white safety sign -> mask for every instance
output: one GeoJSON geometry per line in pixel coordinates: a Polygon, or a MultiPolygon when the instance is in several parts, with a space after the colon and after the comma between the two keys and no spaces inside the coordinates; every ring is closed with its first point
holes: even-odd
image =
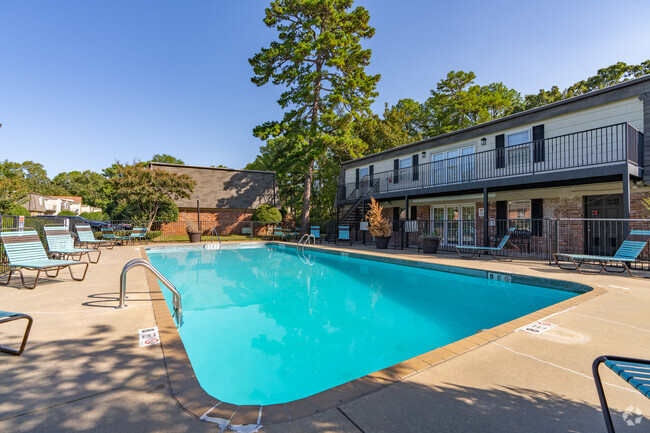
{"type": "Polygon", "coordinates": [[[156,344],[160,342],[158,327],[149,328],[138,330],[139,336],[140,347],[156,344]]]}
{"type": "Polygon", "coordinates": [[[550,323],[549,322],[537,321],[518,329],[535,334],[540,334],[545,332],[557,326],[558,325],[550,323]]]}

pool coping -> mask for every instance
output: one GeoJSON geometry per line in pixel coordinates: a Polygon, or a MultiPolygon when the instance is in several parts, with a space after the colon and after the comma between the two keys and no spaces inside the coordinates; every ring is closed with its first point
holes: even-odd
{"type": "MultiPolygon", "coordinates": [[[[496,274],[510,276],[512,282],[572,291],[581,294],[489,329],[482,330],[473,335],[438,348],[399,363],[310,396],[290,402],[270,405],[237,405],[223,402],[207,393],[198,382],[170,311],[155,277],[149,272],[146,277],[155,318],[159,329],[162,348],[172,395],[183,408],[201,420],[217,423],[224,429],[227,425],[238,426],[252,424],[261,425],[281,423],[294,420],[322,412],[374,392],[435,365],[498,339],[520,328],[573,307],[597,296],[606,293],[605,289],[582,283],[502,272],[496,274]]],[[[416,258],[399,258],[376,254],[361,253],[323,246],[310,246],[305,249],[347,257],[358,258],[487,278],[488,271],[458,266],[445,265],[421,261],[416,258]]],[[[296,248],[296,244],[265,241],[266,245],[280,245],[284,248],[296,248]]],[[[143,259],[149,259],[143,247],[141,252],[143,259]]]]}

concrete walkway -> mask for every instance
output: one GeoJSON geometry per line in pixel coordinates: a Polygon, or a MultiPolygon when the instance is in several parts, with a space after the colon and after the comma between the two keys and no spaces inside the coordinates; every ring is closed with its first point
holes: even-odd
{"type": "MultiPolygon", "coordinates": [[[[519,261],[509,264],[484,261],[462,261],[443,254],[438,257],[410,254],[445,264],[571,280],[602,287],[607,292],[548,319],[559,326],[541,335],[515,331],[463,354],[434,365],[403,380],[329,410],[291,422],[261,427],[261,432],[405,432],[464,431],[473,432],[605,432],[591,373],[591,361],[601,353],[650,358],[650,280],[613,275],[587,276],[557,270],[542,262],[519,261]]],[[[100,264],[92,265],[84,282],[72,282],[65,271],[55,280],[43,280],[35,290],[20,290],[16,283],[0,288],[0,310],[28,313],[35,319],[26,351],[18,357],[0,353],[0,432],[73,432],[77,431],[126,432],[219,432],[219,426],[204,422],[185,411],[171,395],[161,345],[139,348],[136,330],[156,325],[143,269],[133,269],[129,274],[129,308],[116,311],[120,270],[128,260],[141,257],[140,247],[126,246],[103,252],[100,264]]],[[[650,402],[606,369],[601,370],[618,432],[650,432],[650,402]]],[[[6,346],[19,344],[21,321],[0,325],[0,342],[6,346]]],[[[405,254],[389,250],[387,254],[405,254]]]]}

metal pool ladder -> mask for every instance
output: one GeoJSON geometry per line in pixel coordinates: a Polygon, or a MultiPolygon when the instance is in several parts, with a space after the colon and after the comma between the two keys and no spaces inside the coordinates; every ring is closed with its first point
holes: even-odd
{"type": "Polygon", "coordinates": [[[222,246],[222,243],[217,230],[216,231],[216,227],[213,227],[210,233],[211,237],[211,239],[210,244],[206,244],[204,245],[204,249],[209,250],[217,250],[215,249],[221,250],[222,246]],[[214,240],[213,241],[213,236],[216,234],[218,242],[218,246],[213,244],[214,240]]]}
{"type": "Polygon", "coordinates": [[[153,273],[173,294],[173,300],[174,314],[177,324],[180,326],[182,322],[182,311],[181,298],[180,294],[173,284],[152,265],[149,261],[142,259],[134,259],[125,264],[121,273],[120,280],[120,296],[118,308],[125,308],[126,286],[126,282],[127,272],[131,269],[138,266],[144,267],[153,273]]]}
{"type": "Polygon", "coordinates": [[[305,245],[309,245],[311,239],[312,241],[313,239],[313,245],[317,244],[316,243],[315,236],[312,234],[307,234],[307,233],[303,235],[298,243],[298,249],[302,248],[303,252],[304,250],[305,245]]]}

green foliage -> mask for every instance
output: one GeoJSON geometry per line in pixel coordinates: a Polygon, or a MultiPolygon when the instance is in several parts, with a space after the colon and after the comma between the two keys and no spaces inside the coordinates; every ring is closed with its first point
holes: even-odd
{"type": "Polygon", "coordinates": [[[25,180],[21,178],[13,178],[5,177],[0,175],[0,214],[10,214],[11,211],[16,204],[24,202],[29,193],[28,186],[25,180]]]}
{"type": "Polygon", "coordinates": [[[520,94],[514,90],[508,88],[502,83],[493,83],[483,86],[474,84],[475,76],[474,72],[450,71],[445,79],[441,80],[437,85],[436,90],[431,90],[431,97],[426,100],[423,105],[422,127],[423,137],[431,137],[490,121],[523,110],[523,104],[520,94]]]}
{"type": "Polygon", "coordinates": [[[282,163],[286,168],[287,175],[291,176],[290,187],[294,187],[295,177],[303,178],[302,197],[302,225],[304,230],[309,220],[312,186],[317,162],[330,153],[341,153],[355,158],[366,148],[365,143],[351,132],[354,120],[369,114],[379,75],[366,75],[365,68],[370,62],[371,51],[362,49],[360,41],[374,36],[374,29],[369,24],[369,14],[362,6],[350,11],[353,0],[303,1],[279,0],[271,3],[265,12],[264,24],[276,30],[279,38],[250,59],[255,75],[251,80],[259,87],[270,82],[287,87],[277,102],[286,113],[281,121],[268,122],[255,128],[253,134],[263,140],[276,137],[284,137],[282,143],[271,143],[270,154],[276,154],[277,147],[284,147],[288,152],[282,163]]]}
{"type": "Polygon", "coordinates": [[[101,211],[97,211],[99,212],[83,212],[79,214],[79,216],[92,221],[99,221],[108,220],[109,218],[107,214],[101,211]]]}
{"type": "Polygon", "coordinates": [[[111,216],[115,219],[131,219],[146,222],[149,229],[152,222],[158,218],[164,218],[170,220],[178,219],[178,210],[173,201],[182,198],[188,198],[196,185],[195,181],[188,175],[180,175],[162,170],[147,169],[138,164],[133,165],[117,165],[114,177],[108,180],[114,189],[116,206],[112,208],[111,216]]]}
{"type": "Polygon", "coordinates": [[[282,216],[279,210],[272,206],[267,204],[263,204],[258,207],[254,212],[252,216],[252,221],[263,222],[267,222],[278,223],[282,221],[282,216]]]}
{"type": "Polygon", "coordinates": [[[106,187],[106,178],[101,174],[88,170],[82,172],[78,171],[67,172],[63,172],[54,177],[52,182],[57,186],[68,192],[67,195],[80,196],[83,203],[93,206],[105,208],[110,201],[110,197],[106,187]]]}
{"type": "Polygon", "coordinates": [[[62,210],[56,215],[61,216],[77,216],[77,214],[75,212],[67,210],[62,210]]]}
{"type": "Polygon", "coordinates": [[[13,204],[7,211],[6,213],[4,212],[0,212],[1,213],[5,213],[6,215],[23,216],[30,216],[30,213],[28,209],[23,206],[17,204],[13,204]]]}
{"type": "Polygon", "coordinates": [[[145,238],[148,240],[152,240],[161,236],[162,232],[163,231],[157,231],[151,230],[146,233],[145,238]]]}
{"type": "Polygon", "coordinates": [[[558,87],[554,86],[548,91],[541,89],[538,94],[526,95],[525,100],[525,109],[529,109],[568,98],[585,94],[591,91],[600,89],[646,75],[650,74],[650,60],[646,60],[638,65],[628,65],[623,62],[619,62],[613,65],[598,70],[596,75],[590,77],[585,80],[580,81],[561,92],[558,87]]]}
{"type": "Polygon", "coordinates": [[[4,177],[12,179],[22,179],[25,183],[28,192],[36,193],[46,195],[67,195],[67,191],[51,182],[42,164],[31,161],[25,161],[21,163],[12,162],[5,160],[0,165],[0,177],[4,177]]]}
{"type": "Polygon", "coordinates": [[[184,161],[173,156],[166,154],[155,154],[149,162],[154,162],[163,163],[174,164],[185,165],[184,161]]]}

